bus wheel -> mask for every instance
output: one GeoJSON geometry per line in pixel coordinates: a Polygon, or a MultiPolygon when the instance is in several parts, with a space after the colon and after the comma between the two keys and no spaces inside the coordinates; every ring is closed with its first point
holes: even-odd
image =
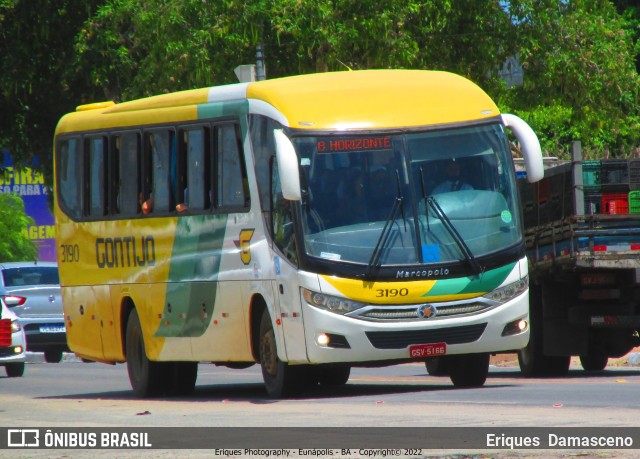
{"type": "Polygon", "coordinates": [[[160,395],[164,389],[165,380],[162,363],[149,361],[145,351],[144,340],[140,323],[137,311],[134,309],[130,314],[128,319],[126,333],[126,352],[127,366],[129,378],[132,388],[136,396],[141,397],[148,397],[160,395]]]}
{"type": "Polygon", "coordinates": [[[277,355],[277,348],[275,335],[269,314],[265,311],[262,316],[260,328],[260,360],[263,378],[268,395],[273,398],[281,398],[291,395],[301,388],[302,380],[301,376],[295,367],[291,366],[284,362],[280,361],[277,355]]]}
{"type": "Polygon", "coordinates": [[[450,378],[455,387],[465,388],[480,387],[484,385],[488,375],[490,357],[487,352],[482,354],[475,354],[457,355],[449,356],[449,364],[450,378]]]}
{"type": "Polygon", "coordinates": [[[584,355],[579,357],[582,366],[585,371],[601,371],[605,369],[608,363],[608,357],[601,353],[591,353],[593,354],[584,355]]]}
{"type": "Polygon", "coordinates": [[[425,361],[425,366],[427,371],[430,376],[450,376],[449,363],[447,357],[433,357],[429,358],[425,361]]]}
{"type": "Polygon", "coordinates": [[[19,362],[17,363],[9,363],[5,365],[5,370],[8,378],[9,377],[22,377],[24,373],[25,369],[25,363],[23,362],[19,362]]]}
{"type": "Polygon", "coordinates": [[[169,365],[167,370],[168,376],[166,391],[168,395],[177,396],[182,396],[191,394],[194,391],[197,378],[198,368],[198,362],[171,362],[164,365],[169,365]]]}
{"type": "Polygon", "coordinates": [[[324,366],[319,369],[318,381],[322,385],[342,385],[346,384],[349,378],[350,374],[351,367],[349,365],[335,364],[324,366]]]}

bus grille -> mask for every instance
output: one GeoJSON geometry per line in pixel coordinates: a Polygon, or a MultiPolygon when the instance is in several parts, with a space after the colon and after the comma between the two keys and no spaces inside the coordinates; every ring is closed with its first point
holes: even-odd
{"type": "MultiPolygon", "coordinates": [[[[381,307],[372,305],[361,309],[349,315],[351,317],[372,321],[422,321],[425,319],[419,316],[418,311],[418,305],[395,306],[391,305],[381,307]]],[[[470,315],[484,312],[495,307],[495,304],[487,302],[467,302],[445,305],[438,305],[437,314],[432,320],[447,318],[451,316],[470,315]]]]}
{"type": "Polygon", "coordinates": [[[366,332],[368,339],[375,348],[382,349],[401,349],[416,344],[424,344],[445,342],[447,345],[469,343],[478,340],[488,324],[484,323],[482,324],[445,328],[430,330],[379,331],[366,332]]]}

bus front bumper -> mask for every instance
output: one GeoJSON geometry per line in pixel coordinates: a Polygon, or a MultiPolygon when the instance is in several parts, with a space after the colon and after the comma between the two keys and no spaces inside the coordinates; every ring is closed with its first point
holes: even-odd
{"type": "Polygon", "coordinates": [[[516,351],[526,346],[529,340],[528,291],[510,301],[479,314],[454,317],[450,318],[378,322],[351,318],[314,307],[303,303],[303,310],[309,363],[315,364],[332,363],[372,364],[376,362],[405,361],[413,359],[420,361],[432,356],[481,353],[496,353],[516,351]]]}

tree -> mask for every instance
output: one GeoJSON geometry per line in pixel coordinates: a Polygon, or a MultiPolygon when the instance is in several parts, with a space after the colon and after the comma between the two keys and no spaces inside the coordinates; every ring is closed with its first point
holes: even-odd
{"type": "Polygon", "coordinates": [[[37,260],[38,252],[37,247],[28,237],[26,232],[29,225],[33,224],[33,220],[24,213],[24,204],[20,196],[12,194],[6,194],[0,193],[0,234],[2,234],[2,238],[0,238],[0,262],[21,261],[26,261],[37,260]]]}
{"type": "Polygon", "coordinates": [[[596,155],[608,149],[623,155],[637,145],[640,134],[640,122],[638,100],[639,77],[635,67],[634,24],[621,17],[609,1],[579,0],[560,2],[553,0],[513,0],[509,4],[520,59],[525,70],[524,86],[498,91],[497,96],[501,107],[517,112],[530,123],[540,135],[545,149],[555,154],[566,153],[572,140],[579,140],[596,155]]]}
{"type": "Polygon", "coordinates": [[[0,89],[3,111],[0,121],[0,144],[10,149],[18,161],[49,150],[54,127],[59,117],[81,103],[108,100],[122,101],[165,92],[235,82],[234,67],[255,61],[256,44],[265,45],[268,78],[320,71],[397,67],[447,70],[464,75],[479,84],[496,99],[500,108],[520,114],[536,129],[548,151],[564,150],[577,137],[588,147],[627,151],[636,145],[640,136],[638,109],[638,76],[636,66],[639,15],[631,1],[585,0],[431,0],[380,0],[376,1],[318,0],[40,0],[36,9],[31,0],[0,0],[0,64],[8,71],[0,75],[0,89]],[[497,69],[508,56],[517,55],[525,67],[525,86],[507,89],[497,76],[497,69]]]}
{"type": "Polygon", "coordinates": [[[46,161],[50,154],[54,130],[58,120],[65,113],[73,110],[84,97],[93,98],[94,94],[83,82],[82,75],[75,73],[72,64],[74,60],[74,41],[82,24],[100,2],[89,0],[78,1],[74,0],[39,1],[21,0],[0,0],[0,105],[1,109],[0,124],[0,150],[7,148],[18,165],[30,164],[33,155],[38,155],[50,183],[51,161],[46,161]]]}

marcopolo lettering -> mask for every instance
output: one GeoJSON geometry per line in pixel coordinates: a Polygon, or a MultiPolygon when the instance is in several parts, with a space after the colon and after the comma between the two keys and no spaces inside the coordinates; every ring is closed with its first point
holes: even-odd
{"type": "Polygon", "coordinates": [[[95,246],[97,267],[102,268],[115,268],[128,267],[151,266],[155,266],[155,243],[152,236],[141,236],[138,238],[131,236],[126,237],[104,238],[97,238],[95,246]]]}
{"type": "Polygon", "coordinates": [[[397,270],[396,278],[426,278],[438,276],[445,276],[449,274],[449,269],[443,268],[444,269],[424,270],[397,270]]]}

